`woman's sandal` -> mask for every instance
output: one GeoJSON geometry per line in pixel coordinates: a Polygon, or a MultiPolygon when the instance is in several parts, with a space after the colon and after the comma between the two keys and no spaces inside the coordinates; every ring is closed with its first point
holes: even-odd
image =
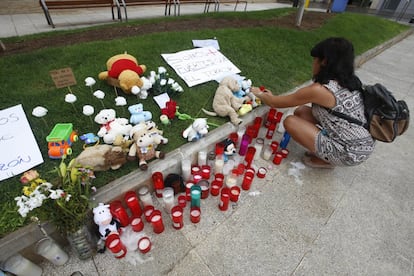
{"type": "Polygon", "coordinates": [[[305,155],[302,159],[302,161],[306,166],[314,168],[327,169],[331,169],[335,168],[335,166],[329,163],[317,163],[313,161],[312,162],[313,158],[318,158],[313,155],[314,156],[307,156],[305,153],[305,155]]]}

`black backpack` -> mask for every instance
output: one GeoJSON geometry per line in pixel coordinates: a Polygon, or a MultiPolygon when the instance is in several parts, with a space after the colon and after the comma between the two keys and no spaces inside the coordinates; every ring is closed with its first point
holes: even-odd
{"type": "Polygon", "coordinates": [[[331,113],[350,122],[363,126],[368,129],[373,138],[379,141],[386,142],[393,142],[396,137],[403,134],[408,129],[410,116],[408,107],[405,101],[401,100],[396,100],[390,91],[381,84],[378,83],[374,85],[365,85],[362,90],[365,112],[367,122],[365,125],[360,121],[345,114],[330,109],[331,113]]]}

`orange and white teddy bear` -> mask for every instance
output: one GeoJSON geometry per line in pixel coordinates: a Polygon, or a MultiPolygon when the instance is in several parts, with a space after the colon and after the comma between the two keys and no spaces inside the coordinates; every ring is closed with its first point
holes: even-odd
{"type": "Polygon", "coordinates": [[[119,87],[127,94],[132,94],[138,95],[141,89],[144,85],[144,81],[141,77],[145,73],[146,69],[146,65],[139,65],[137,59],[131,55],[126,53],[113,56],[107,60],[106,65],[107,71],[100,72],[98,76],[100,80],[106,80],[108,84],[114,86],[119,87]]]}

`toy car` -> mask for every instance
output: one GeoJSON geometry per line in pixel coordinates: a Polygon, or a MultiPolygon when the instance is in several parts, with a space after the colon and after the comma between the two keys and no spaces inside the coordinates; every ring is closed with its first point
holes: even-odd
{"type": "Polygon", "coordinates": [[[51,159],[61,159],[65,155],[72,155],[72,148],[71,150],[72,143],[77,141],[78,137],[77,133],[73,129],[73,125],[70,123],[57,123],[54,127],[50,133],[46,138],[48,145],[48,154],[51,159]]]}

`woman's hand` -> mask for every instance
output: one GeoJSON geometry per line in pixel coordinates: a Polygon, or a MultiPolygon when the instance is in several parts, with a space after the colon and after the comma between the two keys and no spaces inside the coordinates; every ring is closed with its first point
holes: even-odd
{"type": "Polygon", "coordinates": [[[257,97],[261,98],[261,96],[265,95],[263,94],[268,94],[272,95],[272,92],[271,91],[266,89],[262,90],[260,88],[256,87],[251,86],[253,87],[250,88],[250,92],[251,92],[257,97]]]}

